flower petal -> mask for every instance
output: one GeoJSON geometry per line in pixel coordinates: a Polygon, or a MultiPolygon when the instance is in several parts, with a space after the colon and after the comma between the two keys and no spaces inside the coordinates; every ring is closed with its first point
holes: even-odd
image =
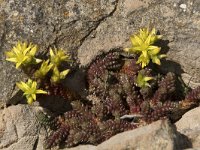
{"type": "Polygon", "coordinates": [[[33,102],[33,98],[30,96],[26,96],[27,102],[28,104],[32,104],[33,102]]]}
{"type": "Polygon", "coordinates": [[[6,60],[12,62],[16,63],[17,62],[17,58],[11,57],[13,58],[6,58],[6,60]]]}
{"type": "Polygon", "coordinates": [[[17,62],[16,65],[16,69],[17,69],[21,66],[22,62],[17,62]]]}
{"type": "Polygon", "coordinates": [[[14,57],[15,55],[12,51],[8,51],[4,53],[6,54],[5,55],[8,57],[14,57]]]}
{"type": "Polygon", "coordinates": [[[150,80],[153,80],[155,78],[151,77],[144,77],[144,81],[146,81],[146,82],[150,80]]]}
{"type": "Polygon", "coordinates": [[[50,56],[52,57],[56,56],[55,55],[52,49],[50,47],[50,56]]]}
{"type": "Polygon", "coordinates": [[[69,69],[62,71],[60,74],[60,78],[63,79],[64,79],[67,74],[68,74],[70,70],[69,69]]]}
{"type": "Polygon", "coordinates": [[[139,38],[139,36],[135,35],[131,37],[130,38],[130,39],[132,43],[133,46],[138,46],[142,44],[143,43],[142,39],[139,38]]]}
{"type": "Polygon", "coordinates": [[[153,56],[155,57],[152,57],[152,62],[157,64],[160,65],[161,64],[160,60],[157,56],[153,56]]]}
{"type": "Polygon", "coordinates": [[[147,52],[151,55],[156,55],[160,52],[161,48],[156,46],[149,46],[148,48],[149,52],[147,52]]]}
{"type": "Polygon", "coordinates": [[[33,81],[31,87],[32,91],[34,88],[36,91],[37,85],[36,81],[33,81]]]}
{"type": "Polygon", "coordinates": [[[159,59],[167,57],[167,55],[163,54],[162,54],[157,57],[161,58],[159,59]]]}
{"type": "Polygon", "coordinates": [[[148,55],[147,57],[148,54],[146,50],[144,50],[143,49],[142,54],[144,58],[145,60],[145,58],[148,59],[148,55]]]}
{"type": "Polygon", "coordinates": [[[37,90],[36,89],[36,94],[47,94],[47,92],[43,90],[39,90],[41,89],[37,90]]]}
{"type": "Polygon", "coordinates": [[[31,49],[29,53],[30,55],[34,57],[36,52],[37,52],[38,48],[37,45],[34,45],[31,49]]]}
{"type": "Polygon", "coordinates": [[[16,83],[17,87],[23,91],[26,91],[27,89],[26,85],[25,88],[23,84],[23,83],[26,84],[24,82],[20,81],[22,82],[18,82],[16,83]]]}
{"type": "Polygon", "coordinates": [[[36,94],[31,94],[31,95],[34,101],[35,99],[36,101],[36,94]]]}

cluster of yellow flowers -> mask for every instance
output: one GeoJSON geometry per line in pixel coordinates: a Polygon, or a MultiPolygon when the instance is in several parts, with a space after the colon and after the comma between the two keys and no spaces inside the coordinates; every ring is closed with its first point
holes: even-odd
{"type": "Polygon", "coordinates": [[[13,48],[11,51],[6,52],[6,56],[7,56],[6,60],[13,62],[17,65],[16,66],[17,69],[22,66],[26,66],[31,64],[35,64],[40,62],[43,60],[37,59],[34,57],[36,52],[37,52],[38,48],[37,49],[37,45],[33,45],[31,42],[29,45],[25,42],[24,43],[20,42],[18,42],[13,48]]]}
{"type": "Polygon", "coordinates": [[[140,55],[138,59],[137,63],[141,64],[142,68],[143,68],[149,64],[150,60],[152,60],[152,62],[157,64],[160,65],[160,59],[165,57],[167,56],[163,54],[159,54],[159,53],[161,49],[160,47],[153,45],[156,42],[163,37],[161,36],[163,35],[156,35],[156,31],[154,27],[150,32],[148,28],[142,28],[144,29],[140,29],[139,33],[135,35],[132,35],[130,38],[132,45],[132,47],[130,48],[125,48],[124,50],[130,53],[136,53],[140,55]]]}
{"type": "MultiPolygon", "coordinates": [[[[43,79],[47,74],[50,70],[52,70],[51,81],[52,83],[56,83],[60,82],[61,79],[64,79],[69,72],[69,68],[63,71],[59,71],[59,67],[62,62],[65,61],[69,61],[70,58],[68,54],[65,54],[64,50],[60,49],[54,49],[54,50],[50,48],[50,59],[44,60],[42,61],[41,59],[35,58],[35,55],[38,50],[38,46],[31,43],[29,44],[26,42],[18,42],[11,50],[5,53],[7,58],[5,59],[8,61],[15,63],[17,69],[26,67],[30,65],[42,63],[39,69],[35,71],[34,76],[37,79],[43,79]]],[[[47,92],[39,89],[37,89],[37,82],[30,79],[26,82],[27,83],[21,81],[21,82],[15,84],[23,91],[28,103],[31,104],[35,99],[36,101],[36,94],[47,94],[47,92]]]]}
{"type": "Polygon", "coordinates": [[[47,94],[47,92],[39,89],[37,89],[37,83],[36,81],[32,81],[30,78],[27,83],[21,81],[21,82],[15,84],[19,87],[17,88],[21,89],[24,93],[24,94],[26,97],[28,104],[32,104],[35,99],[36,101],[36,94],[47,94]]]}
{"type": "MultiPolygon", "coordinates": [[[[130,48],[126,48],[123,50],[129,53],[135,53],[139,55],[139,57],[137,61],[138,64],[141,64],[142,68],[143,68],[149,64],[150,60],[152,60],[152,62],[158,65],[160,65],[161,64],[160,59],[166,57],[166,55],[164,54],[159,54],[161,49],[160,47],[154,45],[156,42],[162,38],[162,35],[156,35],[156,31],[154,27],[150,32],[148,28],[142,28],[144,29],[140,29],[139,33],[136,34],[131,36],[130,38],[132,45],[132,47],[130,48]]],[[[142,88],[145,87],[149,86],[148,80],[149,81],[153,79],[152,77],[146,77],[141,73],[139,72],[136,80],[137,86],[142,88]]]]}

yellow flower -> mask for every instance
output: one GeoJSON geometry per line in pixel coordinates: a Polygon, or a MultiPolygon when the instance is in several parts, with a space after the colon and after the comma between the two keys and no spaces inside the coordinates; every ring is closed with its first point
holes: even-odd
{"type": "Polygon", "coordinates": [[[151,58],[153,63],[155,63],[159,65],[161,64],[160,61],[160,59],[164,58],[167,56],[164,54],[159,54],[160,50],[160,48],[156,49],[157,48],[150,50],[148,53],[150,57],[151,58]]]}
{"type": "Polygon", "coordinates": [[[132,47],[130,48],[125,48],[124,50],[130,53],[136,53],[140,55],[138,60],[137,63],[141,63],[142,67],[142,68],[149,64],[150,60],[152,60],[152,62],[157,64],[160,65],[160,59],[164,57],[166,57],[166,55],[159,55],[160,50],[161,48],[153,45],[157,40],[161,39],[162,36],[160,35],[156,35],[156,31],[154,27],[150,33],[148,28],[143,28],[145,29],[140,29],[140,31],[138,34],[134,35],[133,34],[130,38],[132,45],[132,47]]]}
{"type": "Polygon", "coordinates": [[[21,81],[21,82],[15,84],[17,85],[19,89],[20,89],[25,93],[22,95],[25,95],[27,100],[28,104],[32,104],[35,99],[36,101],[36,94],[47,94],[47,92],[39,89],[37,89],[37,85],[36,81],[32,81],[30,78],[27,83],[21,81]]]}
{"type": "Polygon", "coordinates": [[[51,63],[55,66],[59,66],[61,62],[65,61],[69,61],[69,55],[67,54],[65,54],[64,50],[60,49],[59,50],[55,49],[53,51],[50,47],[50,59],[51,63]]]}
{"type": "Polygon", "coordinates": [[[37,63],[41,62],[41,60],[34,57],[36,52],[37,52],[37,45],[34,45],[30,43],[28,46],[27,42],[21,43],[23,42],[18,42],[13,48],[13,49],[7,52],[5,52],[6,56],[7,56],[6,60],[12,62],[14,62],[16,65],[17,70],[21,65],[25,65],[23,66],[30,64],[37,63]]]}
{"type": "Polygon", "coordinates": [[[53,74],[51,78],[51,82],[56,83],[60,82],[61,79],[64,79],[69,72],[71,70],[67,69],[63,71],[61,72],[60,73],[57,67],[54,67],[53,72],[53,74]]]}
{"type": "Polygon", "coordinates": [[[145,76],[140,72],[139,72],[136,80],[136,83],[138,87],[143,88],[149,86],[150,86],[148,82],[149,81],[155,78],[151,77],[147,77],[145,76]]]}
{"type": "Polygon", "coordinates": [[[142,68],[143,68],[149,64],[150,60],[149,56],[147,54],[145,58],[145,55],[141,54],[136,63],[139,64],[139,62],[142,66],[142,68]]]}
{"type": "Polygon", "coordinates": [[[53,66],[54,65],[50,63],[49,65],[49,59],[45,61],[43,61],[43,62],[38,70],[36,70],[36,72],[34,74],[36,78],[42,78],[46,76],[46,75],[50,70],[53,66]]]}

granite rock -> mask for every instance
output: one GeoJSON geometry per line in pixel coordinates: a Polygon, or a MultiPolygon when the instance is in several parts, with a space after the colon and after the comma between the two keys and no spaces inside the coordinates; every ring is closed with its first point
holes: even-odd
{"type": "Polygon", "coordinates": [[[34,146],[37,141],[38,137],[39,129],[39,124],[35,116],[35,114],[38,110],[38,109],[25,105],[17,105],[15,106],[11,106],[0,111],[0,149],[8,150],[19,149],[33,149],[34,146]]]}
{"type": "Polygon", "coordinates": [[[131,131],[127,131],[116,135],[108,140],[102,143],[95,147],[95,146],[88,145],[78,146],[74,148],[67,148],[63,150],[77,150],[81,149],[100,150],[117,150],[130,149],[147,150],[145,149],[154,150],[167,150],[182,149],[191,147],[190,143],[187,138],[186,138],[182,135],[175,130],[177,129],[173,126],[175,125],[170,124],[168,120],[162,120],[155,122],[147,126],[138,128],[131,131]]]}
{"type": "Polygon", "coordinates": [[[176,123],[177,130],[181,133],[188,137],[189,140],[191,141],[193,149],[194,148],[200,148],[200,120],[199,116],[200,112],[200,107],[198,107],[196,108],[191,110],[184,114],[181,119],[177,122],[176,123]]]}

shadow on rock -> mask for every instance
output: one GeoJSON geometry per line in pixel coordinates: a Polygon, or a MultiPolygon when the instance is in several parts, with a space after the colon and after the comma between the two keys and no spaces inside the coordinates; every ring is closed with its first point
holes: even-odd
{"type": "Polygon", "coordinates": [[[176,143],[176,147],[175,148],[176,150],[180,150],[190,148],[192,148],[192,143],[189,138],[185,135],[180,133],[177,131],[177,137],[175,141],[176,143]]]}
{"type": "Polygon", "coordinates": [[[166,54],[170,49],[169,45],[168,47],[169,41],[170,40],[161,40],[163,39],[160,40],[156,42],[156,46],[161,47],[161,52],[162,54],[166,54]]]}

